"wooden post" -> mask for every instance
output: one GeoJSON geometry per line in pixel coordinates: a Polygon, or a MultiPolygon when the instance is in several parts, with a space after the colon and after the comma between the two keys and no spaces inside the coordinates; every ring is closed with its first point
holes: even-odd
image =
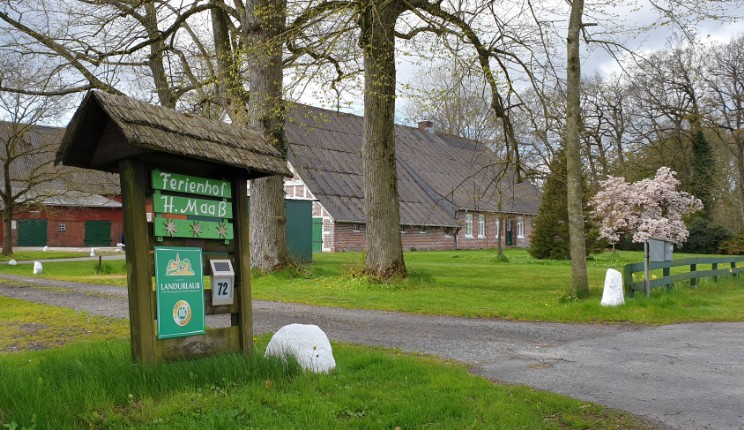
{"type": "MultiPolygon", "coordinates": [[[[712,270],[714,271],[718,270],[718,264],[716,263],[712,263],[712,270]]],[[[717,274],[713,276],[714,283],[718,281],[718,276],[717,274]]]]}
{"type": "Polygon", "coordinates": [[[122,195],[124,230],[126,242],[125,250],[127,269],[127,277],[131,344],[133,361],[139,363],[154,363],[157,358],[155,340],[155,336],[151,278],[152,274],[149,259],[149,250],[148,227],[146,217],[145,199],[146,177],[142,163],[133,159],[124,159],[119,164],[120,183],[122,195]]]}
{"type": "Polygon", "coordinates": [[[239,292],[237,297],[239,301],[239,314],[238,321],[240,336],[240,348],[244,355],[249,355],[253,353],[252,299],[250,277],[251,273],[249,221],[247,178],[236,178],[234,199],[238,208],[237,214],[238,218],[235,222],[237,228],[235,233],[236,247],[236,258],[240,278],[236,281],[239,292]]]}
{"type": "Polygon", "coordinates": [[[736,263],[737,262],[733,261],[731,262],[730,263],[730,272],[732,277],[736,278],[738,274],[736,271],[736,263]]]}
{"type": "MultiPolygon", "coordinates": [[[[690,279],[690,286],[694,288],[698,287],[697,286],[697,277],[694,277],[690,279]]],[[[690,272],[696,272],[697,268],[697,264],[690,264],[690,272]]]]}
{"type": "Polygon", "coordinates": [[[633,276],[632,265],[626,264],[623,268],[623,279],[624,289],[626,290],[629,297],[634,297],[633,280],[633,276]]]}
{"type": "MultiPolygon", "coordinates": [[[[670,277],[671,275],[671,268],[667,267],[668,268],[663,268],[663,277],[665,278],[670,277]]],[[[672,289],[672,285],[670,280],[670,283],[666,284],[666,290],[669,291],[672,289]]],[[[666,283],[666,278],[665,280],[666,283]]]]}

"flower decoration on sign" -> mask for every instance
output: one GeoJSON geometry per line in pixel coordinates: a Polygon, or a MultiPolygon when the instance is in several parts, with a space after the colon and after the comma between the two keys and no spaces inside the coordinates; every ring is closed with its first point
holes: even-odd
{"type": "Polygon", "coordinates": [[[177,226],[175,221],[171,219],[164,222],[166,232],[169,236],[173,237],[177,231],[177,226]]]}
{"type": "Polygon", "coordinates": [[[198,221],[194,221],[190,226],[190,228],[194,236],[194,237],[198,237],[203,233],[201,223],[200,225],[198,221]]]}
{"type": "Polygon", "coordinates": [[[220,237],[224,239],[226,237],[227,233],[227,224],[224,222],[222,222],[217,225],[217,231],[220,237]]]}

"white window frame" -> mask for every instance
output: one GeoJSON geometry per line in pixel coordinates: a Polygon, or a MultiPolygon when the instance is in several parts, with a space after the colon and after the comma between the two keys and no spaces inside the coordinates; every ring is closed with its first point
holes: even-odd
{"type": "Polygon", "coordinates": [[[471,214],[466,214],[465,239],[466,238],[473,238],[473,215],[471,214]]]}
{"type": "MultiPolygon", "coordinates": [[[[323,220],[321,237],[322,239],[322,243],[321,247],[323,252],[330,252],[331,250],[330,244],[331,240],[331,232],[330,227],[334,221],[328,216],[322,216],[323,220]]],[[[321,215],[326,211],[321,205],[321,215]]]]}
{"type": "Polygon", "coordinates": [[[479,214],[478,217],[478,238],[481,239],[485,239],[485,218],[484,214],[479,214]]]}
{"type": "Polygon", "coordinates": [[[66,232],[66,224],[64,223],[59,223],[58,226],[58,232],[66,232]]]}
{"type": "Polygon", "coordinates": [[[519,217],[517,220],[517,238],[520,239],[524,239],[524,225],[525,221],[523,217],[519,217]]]}
{"type": "MultiPolygon", "coordinates": [[[[499,239],[500,239],[499,235],[500,233],[500,218],[497,216],[495,219],[495,234],[494,239],[498,240],[499,239]]],[[[503,235],[501,235],[501,238],[503,238],[503,235]]]]}

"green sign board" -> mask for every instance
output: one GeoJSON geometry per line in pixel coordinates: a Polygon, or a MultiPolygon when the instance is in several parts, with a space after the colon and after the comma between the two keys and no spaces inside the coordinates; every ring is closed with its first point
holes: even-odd
{"type": "Polygon", "coordinates": [[[218,222],[198,220],[188,220],[167,218],[157,215],[154,218],[154,228],[155,236],[160,237],[166,237],[204,239],[215,239],[232,240],[234,236],[233,224],[226,222],[218,222]]]}
{"type": "Polygon", "coordinates": [[[232,206],[229,201],[193,198],[176,196],[158,193],[153,196],[153,210],[157,213],[163,213],[185,215],[190,215],[229,219],[233,218],[232,210],[232,206]]]}
{"type": "Polygon", "coordinates": [[[155,247],[154,251],[156,274],[156,289],[158,338],[163,339],[190,336],[205,333],[205,313],[204,292],[202,268],[202,250],[198,248],[174,247],[155,247]]]}
{"type": "Polygon", "coordinates": [[[231,184],[225,181],[189,176],[153,170],[151,174],[151,180],[153,189],[188,194],[201,195],[222,198],[231,198],[231,184]]]}

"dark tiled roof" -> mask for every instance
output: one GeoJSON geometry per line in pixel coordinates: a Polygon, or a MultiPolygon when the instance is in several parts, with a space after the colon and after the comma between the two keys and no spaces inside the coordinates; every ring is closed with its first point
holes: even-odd
{"type": "MultiPolygon", "coordinates": [[[[517,184],[510,169],[506,169],[490,150],[465,139],[435,134],[428,131],[397,125],[396,130],[397,169],[401,211],[401,224],[408,225],[456,226],[455,212],[459,210],[497,212],[519,214],[536,214],[540,199],[540,192],[533,184],[526,182],[517,184]]],[[[315,196],[337,221],[364,223],[364,210],[361,151],[363,135],[363,117],[300,105],[293,105],[289,112],[286,129],[289,146],[289,160],[315,196]]]]}
{"type": "MultiPolygon", "coordinates": [[[[260,134],[247,128],[182,113],[125,96],[93,91],[88,94],[69,125],[57,158],[58,162],[91,168],[93,155],[82,155],[74,153],[81,148],[94,149],[100,137],[100,132],[91,135],[89,130],[99,118],[94,118],[97,109],[102,109],[123,134],[129,144],[141,151],[154,151],[211,161],[217,164],[237,167],[266,174],[290,175],[285,162],[279,152],[262,138],[260,134]]],[[[108,165],[98,167],[112,168],[108,165]]]]}
{"type": "MultiPolygon", "coordinates": [[[[60,195],[60,191],[77,193],[78,198],[85,195],[120,195],[118,175],[91,170],[64,166],[54,166],[54,159],[65,129],[45,126],[4,122],[0,122],[0,147],[3,152],[6,145],[13,145],[15,149],[11,150],[12,156],[17,158],[10,164],[10,173],[11,183],[16,191],[21,191],[30,187],[32,192],[27,199],[36,196],[60,195]]],[[[4,182],[4,178],[0,177],[0,187],[4,182]]]]}
{"type": "MultiPolygon", "coordinates": [[[[37,204],[50,207],[74,207],[97,208],[121,208],[122,204],[117,201],[101,195],[92,194],[76,191],[57,189],[36,189],[32,190],[20,189],[15,189],[13,193],[24,192],[17,200],[18,204],[28,203],[37,204]]],[[[0,201],[0,211],[5,206],[0,201]]]]}

